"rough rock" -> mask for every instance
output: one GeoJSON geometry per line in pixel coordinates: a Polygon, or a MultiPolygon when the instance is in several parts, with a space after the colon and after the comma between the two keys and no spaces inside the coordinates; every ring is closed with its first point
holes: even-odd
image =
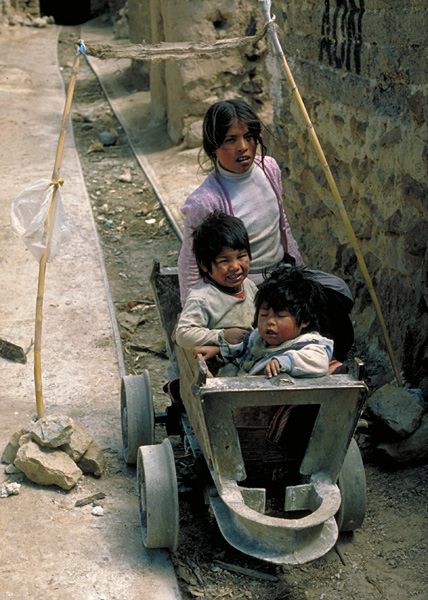
{"type": "Polygon", "coordinates": [[[73,430],[69,442],[59,447],[64,451],[76,463],[80,460],[87,450],[92,442],[92,438],[90,434],[82,427],[79,424],[75,423],[73,425],[73,430]]]}
{"type": "Polygon", "coordinates": [[[32,438],[38,445],[53,448],[57,448],[70,442],[70,439],[73,432],[73,420],[69,417],[61,415],[59,416],[43,417],[36,422],[30,429],[30,433],[32,438]]]}
{"type": "Polygon", "coordinates": [[[415,394],[413,394],[402,388],[399,388],[391,384],[386,384],[373,393],[368,402],[368,407],[372,414],[392,432],[396,437],[403,438],[407,437],[417,430],[420,424],[424,410],[423,401],[415,394]]]}
{"type": "Polygon", "coordinates": [[[5,474],[10,475],[20,474],[21,472],[15,465],[11,464],[10,464],[5,467],[4,472],[5,474]]]}
{"type": "Polygon", "coordinates": [[[102,506],[96,506],[92,509],[91,513],[92,515],[97,516],[104,516],[104,510],[102,506]]]}
{"type": "Polygon", "coordinates": [[[38,28],[46,28],[49,23],[47,19],[48,18],[39,17],[37,18],[33,18],[32,21],[32,26],[38,28]]]}
{"type": "Polygon", "coordinates": [[[5,447],[2,454],[1,458],[1,462],[9,464],[13,463],[20,444],[19,443],[21,437],[25,434],[29,432],[29,427],[27,428],[23,428],[18,431],[14,432],[5,447]]]}
{"type": "Polygon", "coordinates": [[[84,455],[78,463],[78,465],[82,471],[86,474],[91,474],[96,477],[100,477],[104,471],[105,467],[105,459],[102,451],[100,447],[94,442],[92,442],[87,450],[84,455]]]}
{"type": "Polygon", "coordinates": [[[21,484],[16,482],[8,482],[10,483],[5,483],[0,485],[0,498],[4,498],[9,496],[12,495],[19,495],[21,486],[21,484]]]}
{"type": "Polygon", "coordinates": [[[96,477],[101,477],[105,467],[105,461],[102,451],[94,441],[87,430],[67,416],[54,416],[41,418],[35,423],[14,433],[11,437],[3,452],[2,461],[19,470],[32,481],[44,485],[56,485],[64,489],[71,489],[81,476],[83,471],[96,477]]]}
{"type": "Polygon", "coordinates": [[[101,142],[103,146],[110,146],[115,145],[118,138],[118,136],[116,132],[112,131],[101,131],[98,136],[100,141],[101,142]]]}
{"type": "Polygon", "coordinates": [[[19,448],[14,463],[31,481],[43,485],[56,485],[63,489],[68,490],[74,487],[82,475],[82,471],[66,453],[57,449],[39,447],[34,441],[28,441],[19,448]]]}
{"type": "Polygon", "coordinates": [[[118,321],[122,327],[126,328],[129,332],[134,332],[138,326],[143,320],[140,315],[135,314],[131,314],[125,311],[121,311],[123,312],[118,313],[117,317],[118,321]]]}
{"type": "Polygon", "coordinates": [[[422,419],[420,427],[409,437],[397,443],[382,443],[377,446],[378,450],[396,463],[400,464],[409,463],[420,462],[428,459],[428,414],[425,414],[422,419]]]}
{"type": "Polygon", "coordinates": [[[122,173],[122,174],[117,177],[118,180],[125,183],[131,183],[132,181],[132,174],[130,170],[128,169],[122,173]]]}
{"type": "Polygon", "coordinates": [[[185,130],[184,136],[184,140],[186,148],[196,148],[202,146],[202,134],[201,136],[202,128],[202,121],[200,118],[199,120],[192,122],[185,130]]]}

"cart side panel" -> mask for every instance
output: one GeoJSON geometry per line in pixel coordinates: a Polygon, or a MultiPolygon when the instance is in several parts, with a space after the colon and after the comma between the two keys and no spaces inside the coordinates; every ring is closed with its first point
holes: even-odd
{"type": "Polygon", "coordinates": [[[213,402],[211,398],[204,399],[203,406],[202,405],[211,448],[213,464],[216,473],[220,474],[222,478],[242,481],[246,479],[246,473],[239,439],[232,408],[231,397],[226,394],[217,396],[213,402]]]}
{"type": "Polygon", "coordinates": [[[178,272],[177,268],[167,267],[161,269],[158,261],[154,261],[154,263],[150,279],[162,327],[165,333],[169,355],[171,356],[174,348],[174,344],[171,339],[172,333],[177,322],[177,318],[181,310],[181,306],[179,289],[178,272]]]}
{"type": "Polygon", "coordinates": [[[315,473],[327,473],[333,482],[337,481],[347,450],[363,407],[365,396],[358,388],[354,389],[350,388],[347,392],[331,390],[332,396],[331,401],[326,401],[321,404],[317,419],[314,426],[300,470],[303,475],[311,475],[315,473]]]}
{"type": "Polygon", "coordinates": [[[211,467],[213,460],[207,429],[199,392],[203,379],[206,375],[199,368],[197,359],[192,355],[191,351],[175,346],[175,350],[180,372],[180,393],[187,415],[192,426],[208,466],[211,467]]]}

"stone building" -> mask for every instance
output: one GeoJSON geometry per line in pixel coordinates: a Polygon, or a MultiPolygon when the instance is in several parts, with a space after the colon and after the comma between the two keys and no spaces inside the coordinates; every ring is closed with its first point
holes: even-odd
{"type": "MultiPolygon", "coordinates": [[[[382,0],[312,0],[284,2],[272,2],[279,39],[339,189],[374,284],[398,363],[402,366],[407,381],[416,386],[426,374],[428,317],[426,296],[428,145],[427,69],[428,7],[425,0],[411,0],[392,3],[382,0]]],[[[356,296],[354,315],[358,344],[370,361],[383,367],[377,385],[393,377],[380,326],[352,248],[300,112],[286,82],[281,61],[275,59],[268,39],[243,50],[236,50],[221,58],[141,65],[150,84],[154,120],[167,120],[169,135],[175,144],[185,140],[192,127],[200,128],[200,117],[215,99],[240,96],[250,103],[273,128],[274,142],[270,149],[282,167],[287,213],[307,264],[344,276],[356,296]]],[[[128,0],[131,41],[153,42],[204,41],[210,44],[221,38],[249,35],[261,30],[263,20],[259,0],[230,2],[226,0],[128,0]]]]}

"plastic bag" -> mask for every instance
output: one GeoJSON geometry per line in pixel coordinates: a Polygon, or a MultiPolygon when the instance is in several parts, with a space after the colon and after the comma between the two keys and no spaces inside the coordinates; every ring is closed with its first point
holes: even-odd
{"type": "MultiPolygon", "coordinates": [[[[20,236],[34,257],[39,261],[46,249],[47,239],[45,228],[55,186],[47,179],[37,181],[18,195],[12,203],[11,210],[11,225],[16,234],[20,236]]],[[[62,205],[59,187],[56,194],[55,207],[53,212],[48,256],[48,260],[52,259],[57,253],[62,242],[69,238],[70,232],[66,222],[65,214],[62,205]]]]}

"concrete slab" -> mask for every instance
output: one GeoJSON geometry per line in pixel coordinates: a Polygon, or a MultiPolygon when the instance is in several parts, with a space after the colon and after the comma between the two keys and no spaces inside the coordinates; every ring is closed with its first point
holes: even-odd
{"type": "MultiPolygon", "coordinates": [[[[86,476],[70,493],[25,483],[19,495],[0,499],[0,565],[2,598],[58,600],[135,599],[171,600],[180,598],[177,582],[167,552],[145,552],[141,542],[135,472],[125,467],[121,458],[119,388],[123,365],[101,253],[79,160],[70,130],[67,138],[61,174],[65,181],[62,191],[63,203],[71,224],[72,236],[47,268],[42,345],[43,384],[46,415],[67,414],[85,426],[105,452],[113,468],[98,481],[86,476]],[[105,516],[99,519],[91,514],[91,506],[75,509],[75,501],[98,490],[106,492],[105,516]]],[[[13,199],[30,184],[39,179],[51,177],[65,96],[56,58],[58,27],[52,26],[45,29],[17,28],[6,30],[0,35],[0,162],[2,177],[0,192],[0,337],[27,349],[34,335],[34,318],[39,265],[10,228],[10,206],[13,199]]],[[[36,412],[33,373],[33,355],[30,349],[27,363],[23,365],[0,358],[0,450],[4,447],[11,434],[25,424],[36,412]]],[[[0,481],[7,478],[1,471],[0,481]]]]}

